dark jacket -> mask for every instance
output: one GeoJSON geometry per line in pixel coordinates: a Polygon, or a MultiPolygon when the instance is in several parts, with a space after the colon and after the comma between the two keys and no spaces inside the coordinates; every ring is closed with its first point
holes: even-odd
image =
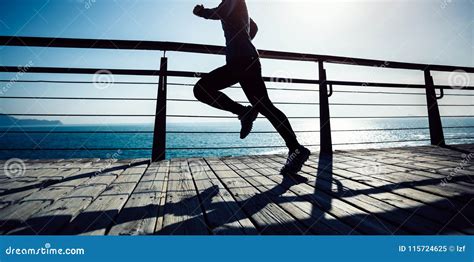
{"type": "Polygon", "coordinates": [[[207,19],[221,20],[226,40],[226,56],[227,62],[240,58],[258,57],[258,52],[251,41],[255,36],[258,30],[256,23],[249,17],[245,0],[223,0],[218,7],[211,9],[203,9],[198,15],[207,19]]]}

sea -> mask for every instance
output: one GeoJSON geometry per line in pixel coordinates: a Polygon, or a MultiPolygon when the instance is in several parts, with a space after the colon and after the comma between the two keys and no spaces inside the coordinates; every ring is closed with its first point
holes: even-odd
{"type": "MultiPolygon", "coordinates": [[[[142,158],[151,158],[153,124],[128,124],[100,125],[89,125],[29,126],[16,126],[0,127],[0,159],[19,158],[24,159],[60,159],[83,158],[114,158],[119,159],[142,158]]],[[[166,158],[225,156],[253,155],[277,153],[283,153],[287,151],[283,141],[270,124],[265,120],[258,120],[255,124],[254,129],[255,133],[250,134],[245,140],[241,140],[238,133],[240,126],[239,121],[211,122],[179,122],[167,124],[166,148],[166,158]],[[211,131],[220,133],[204,133],[211,131]]],[[[426,118],[406,119],[334,119],[331,123],[333,144],[335,150],[430,145],[429,137],[428,122],[426,118]]],[[[453,145],[458,144],[474,143],[474,118],[442,118],[446,142],[453,145]]],[[[308,145],[312,151],[318,152],[320,142],[318,130],[319,122],[315,120],[311,121],[292,122],[300,143],[308,145]]]]}

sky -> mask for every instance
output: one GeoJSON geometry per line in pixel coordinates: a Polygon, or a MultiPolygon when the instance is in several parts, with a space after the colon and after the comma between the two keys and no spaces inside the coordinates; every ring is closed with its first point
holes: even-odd
{"type": "MultiPolygon", "coordinates": [[[[474,67],[474,0],[320,0],[246,0],[250,15],[258,24],[259,32],[254,42],[258,49],[263,49],[378,59],[383,60],[474,67]]],[[[194,17],[191,9],[197,4],[203,4],[207,7],[216,7],[220,1],[156,0],[0,0],[0,35],[106,39],[122,39],[168,41],[223,45],[224,39],[220,22],[194,17]]],[[[15,47],[0,47],[0,64],[6,66],[49,66],[138,69],[157,69],[162,52],[15,47]]],[[[124,85],[112,84],[102,88],[92,84],[37,84],[14,82],[17,77],[23,80],[93,80],[93,75],[64,75],[0,73],[0,78],[11,82],[0,82],[3,88],[2,96],[131,97],[156,98],[156,85],[124,85]]],[[[42,100],[23,100],[1,99],[0,113],[140,114],[153,114],[155,110],[153,101],[124,101],[42,100]]],[[[328,79],[336,80],[372,81],[421,84],[424,80],[422,72],[416,71],[334,65],[327,65],[328,79]]],[[[290,78],[318,79],[316,63],[263,59],[263,75],[290,78]]],[[[170,70],[209,71],[226,63],[223,56],[190,54],[168,52],[170,70]]],[[[331,116],[364,115],[426,115],[426,107],[401,107],[395,111],[389,107],[372,108],[353,106],[331,106],[331,116]]],[[[352,95],[337,93],[329,100],[336,103],[391,102],[425,104],[424,96],[389,95],[352,95]]],[[[102,123],[150,123],[153,118],[109,118],[41,117],[45,119],[58,119],[67,124],[102,123]]],[[[168,114],[228,115],[198,103],[169,103],[168,114]]],[[[270,95],[273,101],[297,101],[318,102],[316,93],[271,91],[270,95]]],[[[474,78],[471,74],[434,73],[435,84],[448,84],[456,78],[465,85],[474,85],[474,78]]],[[[318,116],[317,107],[281,105],[280,108],[290,116],[318,116]]],[[[169,86],[168,98],[193,98],[192,87],[169,86]]],[[[474,106],[441,108],[442,115],[466,115],[474,113],[474,106]]],[[[441,99],[439,104],[474,104],[471,97],[454,96],[441,99]]],[[[156,78],[113,75],[112,82],[129,81],[157,82],[156,78]]],[[[271,87],[318,88],[316,86],[283,83],[267,83],[271,87]]],[[[246,100],[240,90],[232,89],[225,92],[237,100],[246,100]]],[[[169,78],[170,83],[194,83],[197,79],[169,78]]],[[[361,88],[343,86],[334,90],[361,90],[361,88]]],[[[418,90],[394,89],[390,91],[413,92],[418,90]]],[[[377,88],[362,88],[371,91],[381,90],[377,88]]],[[[462,89],[448,92],[463,93],[462,89]]]]}

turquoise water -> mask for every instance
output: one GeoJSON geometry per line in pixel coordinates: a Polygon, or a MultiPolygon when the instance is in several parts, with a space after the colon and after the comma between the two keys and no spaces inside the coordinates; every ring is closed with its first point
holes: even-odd
{"type": "MultiPolygon", "coordinates": [[[[0,128],[0,148],[10,150],[0,150],[0,159],[6,159],[14,157],[40,159],[73,158],[149,158],[151,154],[151,149],[145,149],[127,150],[127,148],[152,148],[152,133],[133,133],[137,131],[153,131],[153,125],[74,125],[54,126],[8,127],[0,128]],[[13,150],[21,148],[35,148],[40,149],[63,148],[74,149],[66,151],[33,151],[13,150]],[[92,133],[60,134],[51,132],[67,132],[84,131],[96,132],[109,131],[113,133],[92,133]],[[52,133],[28,133],[23,131],[39,131],[52,133]],[[128,134],[114,133],[118,131],[132,131],[128,134]],[[108,150],[90,150],[94,148],[105,148],[108,150]],[[17,130],[21,133],[9,133],[17,130]]],[[[181,157],[222,156],[275,153],[287,151],[284,147],[261,148],[261,146],[285,146],[282,140],[276,133],[252,134],[245,140],[240,140],[238,133],[220,134],[178,134],[170,132],[176,131],[199,132],[211,131],[234,132],[239,132],[239,122],[220,122],[172,123],[168,124],[167,145],[167,158],[181,157]],[[216,147],[257,147],[240,149],[175,149],[178,148],[214,148],[216,147]]],[[[370,148],[421,145],[429,144],[429,129],[378,131],[335,131],[339,130],[347,130],[409,128],[424,128],[428,126],[427,119],[409,119],[351,120],[333,119],[332,124],[334,149],[370,148]],[[347,144],[350,143],[396,141],[425,140],[419,141],[367,144],[347,144]]],[[[474,143],[474,139],[468,138],[473,136],[474,128],[444,128],[446,140],[450,144],[474,143]]],[[[474,118],[448,118],[443,120],[443,127],[451,127],[474,126],[474,118]]],[[[296,121],[292,122],[294,129],[299,131],[318,130],[319,123],[315,120],[300,122],[296,121]]],[[[319,143],[319,133],[298,133],[298,137],[301,143],[314,145],[319,143]]],[[[258,120],[253,131],[273,131],[272,127],[264,120],[258,120]]],[[[313,145],[312,150],[317,151],[318,147],[313,145]]]]}

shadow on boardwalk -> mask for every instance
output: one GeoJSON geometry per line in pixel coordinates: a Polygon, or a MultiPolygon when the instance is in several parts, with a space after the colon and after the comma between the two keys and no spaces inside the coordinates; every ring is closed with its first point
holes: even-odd
{"type": "MultiPolygon", "coordinates": [[[[464,232],[472,233],[474,228],[469,218],[473,217],[472,194],[463,194],[411,207],[398,208],[394,206],[389,210],[374,212],[369,212],[370,202],[365,203],[367,207],[357,202],[351,202],[359,196],[364,196],[360,201],[368,201],[373,195],[390,193],[395,190],[410,189],[420,186],[438,185],[441,179],[427,178],[422,180],[393,183],[388,186],[380,186],[357,190],[348,190],[343,186],[345,182],[334,179],[333,168],[333,156],[321,155],[318,160],[317,172],[290,177],[284,176],[280,182],[275,182],[273,187],[235,203],[243,212],[230,213],[221,211],[228,208],[228,203],[211,201],[219,194],[219,187],[215,185],[209,187],[195,195],[184,199],[177,203],[166,203],[166,206],[152,205],[92,212],[84,211],[75,217],[66,215],[34,217],[25,221],[4,219],[0,218],[1,232],[17,234],[80,234],[103,229],[107,233],[120,220],[120,224],[139,219],[162,217],[169,215],[189,217],[183,221],[166,226],[156,233],[165,235],[204,234],[287,234],[291,235],[310,234],[431,234],[464,232]],[[295,208],[301,203],[310,203],[311,210],[303,210],[308,214],[306,218],[296,218],[275,224],[261,225],[252,218],[272,203],[280,207],[293,202],[295,208]],[[226,225],[243,219],[249,219],[255,225],[255,229],[242,230],[241,228],[226,227],[226,225]],[[303,194],[295,194],[299,185],[311,186],[314,192],[303,194]],[[201,209],[198,215],[188,214],[185,210],[201,209]],[[208,219],[219,215],[221,223],[208,219]],[[352,212],[358,205],[363,212],[352,212]],[[428,221],[427,225],[416,226],[419,222],[428,221]],[[462,207],[455,203],[466,203],[459,212],[455,212],[462,207]],[[200,203],[200,207],[190,206],[191,203],[200,203]],[[206,228],[205,233],[201,230],[192,231],[196,228],[206,228]],[[316,178],[314,183],[309,182],[311,177],[316,178]],[[99,219],[102,223],[90,223],[99,219]],[[187,209],[179,208],[185,205],[187,209]]],[[[61,182],[53,181],[48,183],[40,183],[25,187],[20,187],[2,192],[1,197],[37,187],[45,187],[61,182]]],[[[470,175],[460,175],[453,178],[452,182],[473,183],[470,175]]],[[[71,180],[91,176],[90,172],[67,178],[71,180]]],[[[118,170],[120,166],[101,173],[104,174],[118,170]]],[[[271,180],[273,176],[265,176],[271,180]]]]}

